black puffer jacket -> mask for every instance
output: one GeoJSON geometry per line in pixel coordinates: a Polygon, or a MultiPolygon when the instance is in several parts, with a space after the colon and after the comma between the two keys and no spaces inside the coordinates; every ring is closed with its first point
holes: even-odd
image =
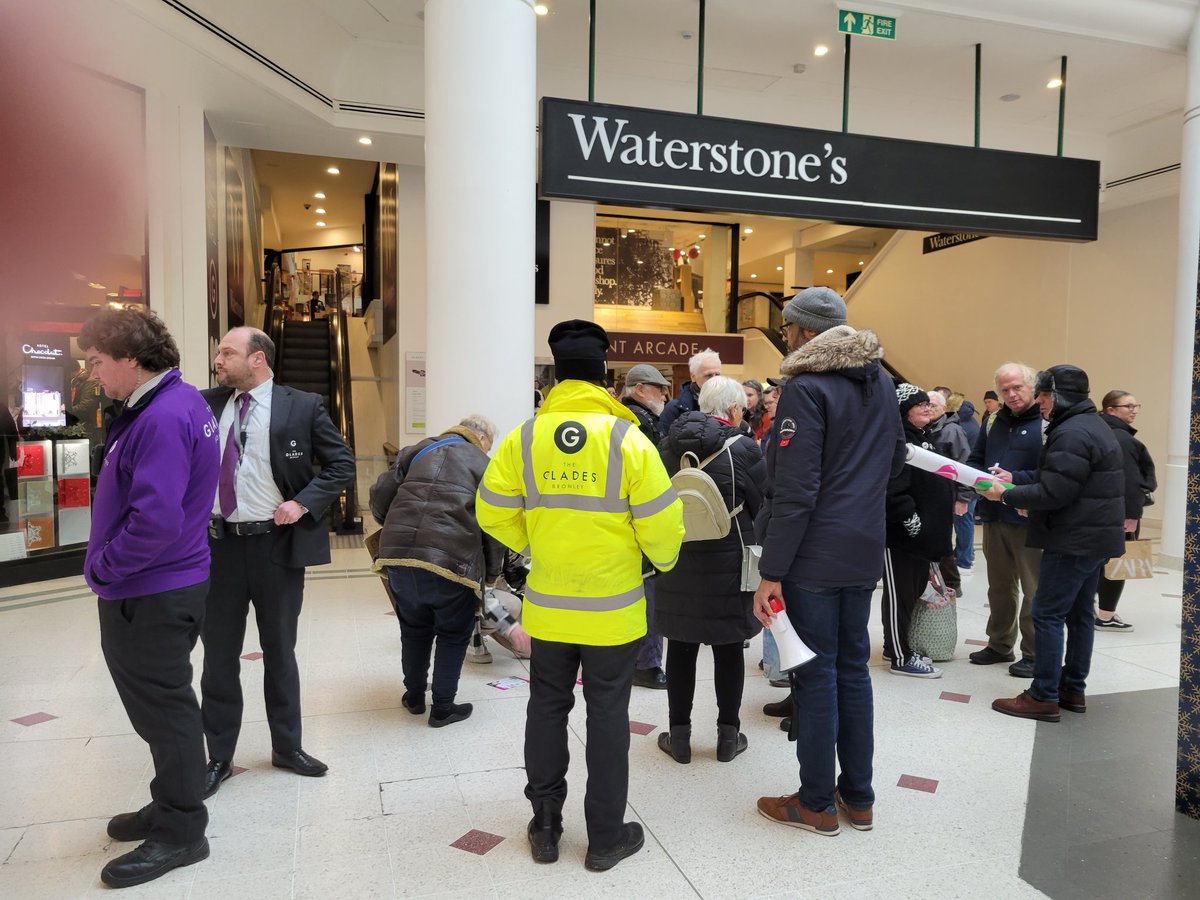
{"type": "Polygon", "coordinates": [[[479,591],[481,580],[494,578],[501,573],[505,548],[480,530],[475,513],[475,495],[489,460],[473,431],[457,425],[436,438],[428,438],[401,451],[393,468],[380,475],[370,492],[371,515],[383,526],[374,570],[395,566],[418,567],[479,591]],[[414,464],[413,460],[422,449],[453,435],[463,439],[424,453],[414,464]]]}
{"type": "Polygon", "coordinates": [[[1056,412],[1049,422],[1036,480],[1030,484],[1017,486],[1004,493],[1004,506],[1030,510],[1027,542],[1029,546],[1066,555],[1094,558],[1120,557],[1124,552],[1125,487],[1122,454],[1112,431],[1099,417],[1091,400],[1085,399],[1056,412]]]}
{"type": "MultiPolygon", "coordinates": [[[[886,508],[887,528],[886,541],[888,549],[899,550],[930,561],[938,561],[952,552],[951,544],[956,483],[945,478],[906,464],[888,483],[886,508]],[[911,536],[903,524],[915,513],[920,517],[920,530],[911,536]]],[[[935,450],[927,433],[904,420],[905,442],[935,450]]]]}
{"type": "MultiPolygon", "coordinates": [[[[687,642],[717,644],[739,642],[755,635],[761,629],[751,610],[752,593],[740,591],[742,548],[737,527],[746,543],[754,542],[753,521],[761,505],[767,469],[754,438],[744,436],[730,448],[730,454],[722,453],[704,468],[719,488],[728,508],[744,503],[736,524],[724,539],[683,543],[677,567],[656,578],[655,608],[655,628],[667,638],[687,642]]],[[[679,470],[681,456],[690,450],[700,461],[719,450],[727,439],[741,431],[700,412],[689,412],[678,418],[660,445],[667,470],[671,475],[679,470]]]]}
{"type": "Polygon", "coordinates": [[[1125,519],[1141,519],[1144,511],[1146,494],[1157,489],[1156,469],[1147,448],[1135,437],[1137,430],[1119,418],[1101,412],[1100,418],[1111,428],[1123,455],[1125,482],[1125,519]]]}

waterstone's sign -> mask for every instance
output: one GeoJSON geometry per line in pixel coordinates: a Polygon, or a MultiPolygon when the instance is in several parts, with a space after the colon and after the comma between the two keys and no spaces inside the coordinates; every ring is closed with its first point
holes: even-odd
{"type": "Polygon", "coordinates": [[[691,357],[704,350],[709,349],[716,351],[723,362],[732,365],[742,365],[744,360],[744,341],[742,335],[716,334],[636,333],[608,331],[610,345],[607,357],[610,362],[643,362],[657,364],[686,364],[691,357]]]}
{"type": "Polygon", "coordinates": [[[978,233],[941,233],[923,237],[923,255],[983,239],[988,236],[978,233]]]}
{"type": "Polygon", "coordinates": [[[1097,237],[1099,166],[1097,161],[849,134],[601,104],[546,98],[542,101],[541,187],[543,196],[672,209],[774,215],[897,228],[1088,240],[1097,237]]]}

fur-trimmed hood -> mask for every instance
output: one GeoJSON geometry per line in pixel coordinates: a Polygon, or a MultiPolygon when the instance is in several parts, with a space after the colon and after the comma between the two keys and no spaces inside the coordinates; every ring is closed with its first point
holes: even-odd
{"type": "Polygon", "coordinates": [[[783,359],[780,368],[781,375],[790,377],[807,372],[826,372],[862,368],[883,358],[884,351],[875,332],[868,330],[857,330],[847,325],[832,328],[818,335],[783,359]]]}

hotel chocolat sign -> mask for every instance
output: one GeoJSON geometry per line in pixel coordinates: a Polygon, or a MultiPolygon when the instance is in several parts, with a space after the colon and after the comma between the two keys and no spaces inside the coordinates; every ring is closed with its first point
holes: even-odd
{"type": "Polygon", "coordinates": [[[1097,237],[1099,166],[1097,161],[849,134],[544,97],[542,104],[541,186],[543,196],[641,206],[815,218],[847,223],[911,229],[1086,240],[1097,237]]]}

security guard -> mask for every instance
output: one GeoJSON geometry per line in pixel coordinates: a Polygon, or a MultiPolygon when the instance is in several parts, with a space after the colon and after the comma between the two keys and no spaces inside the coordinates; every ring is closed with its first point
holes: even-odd
{"type": "Polygon", "coordinates": [[[639,431],[634,415],[605,391],[607,333],[595,323],[573,320],[557,324],[548,335],[558,383],[534,417],[506,437],[495,452],[479,490],[476,511],[481,528],[509,547],[532,556],[522,615],[523,625],[532,639],[530,699],[527,711],[525,760],[528,782],[525,792],[535,813],[527,831],[535,861],[557,861],[569,759],[567,726],[580,666],[587,712],[587,786],[585,807],[589,844],[584,866],[592,870],[607,870],[644,846],[641,825],[622,822],[628,791],[628,706],[639,640],[646,632],[642,553],[662,572],[675,566],[684,532],[682,508],[655,448],[639,431]]]}

